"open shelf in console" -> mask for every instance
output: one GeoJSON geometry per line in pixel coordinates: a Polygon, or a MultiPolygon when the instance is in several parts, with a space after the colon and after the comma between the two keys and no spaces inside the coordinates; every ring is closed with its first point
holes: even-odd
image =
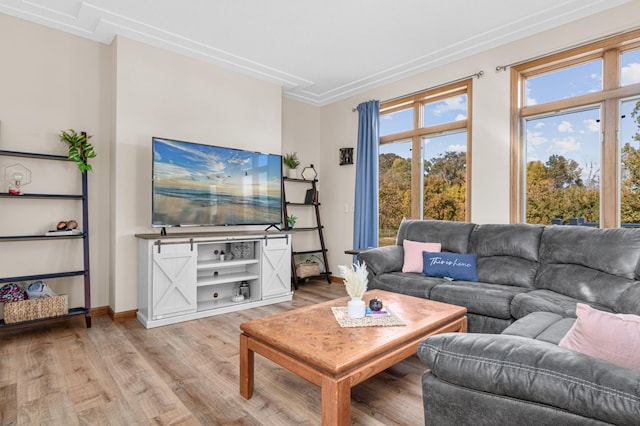
{"type": "Polygon", "coordinates": [[[212,285],[219,285],[234,282],[248,281],[256,279],[260,277],[259,275],[254,273],[240,272],[231,273],[220,275],[209,275],[207,276],[198,274],[197,285],[198,287],[212,285]]]}
{"type": "Polygon", "coordinates": [[[224,284],[211,286],[204,286],[198,287],[197,302],[197,311],[220,308],[235,305],[239,305],[261,300],[259,280],[249,281],[251,298],[237,302],[233,301],[233,297],[238,293],[238,282],[229,282],[224,284]]]}
{"type": "Polygon", "coordinates": [[[257,259],[241,259],[242,260],[219,261],[221,260],[203,261],[198,261],[197,266],[198,270],[215,269],[229,268],[236,267],[241,265],[245,265],[256,264],[259,262],[257,259]]]}

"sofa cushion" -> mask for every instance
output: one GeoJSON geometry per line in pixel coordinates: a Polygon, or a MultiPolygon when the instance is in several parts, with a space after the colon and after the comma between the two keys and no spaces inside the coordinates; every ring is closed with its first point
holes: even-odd
{"type": "Polygon", "coordinates": [[[573,298],[578,302],[596,303],[604,306],[611,310],[615,307],[621,294],[634,285],[637,281],[613,275],[585,266],[567,263],[568,264],[541,264],[536,279],[536,288],[545,289],[573,298]]]}
{"type": "Polygon", "coordinates": [[[554,291],[590,304],[597,303],[613,310],[620,295],[634,284],[637,278],[640,265],[640,231],[632,229],[597,229],[579,226],[552,226],[545,228],[542,236],[540,250],[540,269],[536,278],[535,287],[554,291]]]}
{"type": "Polygon", "coordinates": [[[407,295],[425,298],[430,298],[430,292],[433,287],[446,281],[444,278],[438,278],[426,277],[421,274],[411,273],[394,272],[382,274],[376,277],[374,281],[370,281],[369,289],[379,289],[407,295]]]}
{"type": "Polygon", "coordinates": [[[615,304],[614,311],[620,313],[628,313],[638,315],[640,315],[640,282],[637,282],[620,294],[615,304]]]}
{"type": "Polygon", "coordinates": [[[402,268],[404,256],[404,251],[402,246],[385,246],[360,252],[357,256],[358,261],[363,261],[367,264],[367,269],[374,275],[382,274],[387,272],[400,271],[402,268]]]}
{"type": "Polygon", "coordinates": [[[478,257],[477,262],[477,272],[479,281],[507,285],[513,285],[525,288],[534,288],[534,283],[538,266],[537,262],[509,256],[490,256],[488,257],[478,257]]]}
{"type": "Polygon", "coordinates": [[[422,376],[423,409],[425,422],[423,426],[487,426],[506,425],[551,426],[603,426],[611,424],[591,418],[578,415],[566,410],[562,410],[550,405],[534,404],[526,400],[515,399],[508,396],[497,395],[465,387],[454,385],[433,375],[428,369],[422,376]]]}
{"type": "Polygon", "coordinates": [[[564,337],[575,322],[575,318],[566,318],[554,313],[548,312],[534,312],[516,321],[503,331],[502,334],[520,336],[543,341],[557,345],[564,337]]]}
{"type": "Polygon", "coordinates": [[[396,244],[402,246],[403,241],[406,239],[423,242],[433,242],[442,244],[442,251],[461,253],[469,253],[469,239],[472,231],[476,225],[471,223],[448,221],[403,219],[399,227],[396,244]]]}
{"type": "Polygon", "coordinates": [[[576,308],[577,320],[564,338],[560,341],[559,346],[570,349],[605,360],[617,365],[632,369],[640,370],[640,316],[628,314],[614,314],[594,309],[585,304],[578,304],[576,308]]]}
{"type": "Polygon", "coordinates": [[[639,230],[618,228],[612,229],[600,229],[578,226],[548,226],[543,233],[540,250],[540,257],[542,262],[549,263],[576,264],[592,268],[609,274],[627,278],[632,280],[639,277],[640,259],[640,234],[639,230]]]}
{"type": "Polygon", "coordinates": [[[475,226],[470,238],[470,250],[478,256],[478,276],[480,281],[500,284],[515,285],[529,288],[533,288],[538,264],[538,258],[541,236],[544,229],[543,225],[519,224],[490,224],[475,226]]]}
{"type": "Polygon", "coordinates": [[[514,296],[528,290],[515,286],[509,286],[479,282],[455,281],[457,282],[446,282],[437,285],[431,290],[430,297],[433,300],[466,307],[469,313],[480,314],[495,318],[506,319],[511,319],[511,312],[510,305],[514,296]]]}
{"type": "Polygon", "coordinates": [[[476,269],[476,254],[466,254],[442,252],[442,253],[423,252],[423,272],[426,276],[448,278],[454,280],[478,281],[476,269]]]}
{"type": "Polygon", "coordinates": [[[478,333],[499,334],[511,325],[514,321],[512,318],[506,319],[491,317],[484,315],[475,314],[467,312],[467,333],[478,333]]]}
{"type": "MultiPolygon", "coordinates": [[[[640,413],[640,395],[638,391],[640,372],[623,368],[599,359],[537,340],[517,336],[455,333],[446,333],[429,337],[419,344],[418,355],[434,376],[451,384],[492,394],[543,404],[605,422],[628,425],[637,424],[640,413]]],[[[500,408],[500,398],[495,407],[500,408]]]]}
{"type": "MultiPolygon", "coordinates": [[[[533,290],[528,292],[516,295],[511,302],[511,314],[514,318],[519,319],[537,311],[555,313],[563,317],[570,317],[575,318],[575,308],[577,303],[582,301],[550,290],[533,290]]],[[[603,310],[610,310],[605,306],[595,303],[591,305],[603,310]]]]}
{"type": "Polygon", "coordinates": [[[441,252],[441,244],[439,243],[418,242],[405,239],[403,242],[404,256],[404,260],[402,270],[402,272],[407,272],[422,273],[423,269],[423,252],[441,252]]]}

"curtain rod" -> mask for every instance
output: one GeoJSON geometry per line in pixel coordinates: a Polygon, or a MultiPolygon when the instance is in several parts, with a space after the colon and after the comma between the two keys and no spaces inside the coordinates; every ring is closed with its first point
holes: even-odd
{"type": "MultiPolygon", "coordinates": [[[[408,97],[427,91],[436,89],[442,87],[469,79],[474,77],[478,79],[484,75],[484,71],[481,70],[476,73],[450,81],[434,86],[407,94],[393,98],[382,101],[379,103],[385,103],[390,102],[407,97],[408,97]]],[[[352,108],[352,112],[357,111],[357,107],[352,108]]]]}
{"type": "Polygon", "coordinates": [[[496,72],[506,71],[508,68],[549,56],[592,44],[620,35],[638,30],[640,26],[636,27],[632,28],[613,33],[607,35],[596,39],[559,49],[558,50],[515,62],[509,64],[496,66],[496,72]]]}

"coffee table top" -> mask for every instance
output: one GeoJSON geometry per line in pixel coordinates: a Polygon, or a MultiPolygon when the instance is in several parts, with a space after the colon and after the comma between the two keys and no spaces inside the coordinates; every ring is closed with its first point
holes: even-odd
{"type": "Polygon", "coordinates": [[[361,364],[364,360],[368,360],[385,353],[404,343],[426,335],[453,321],[466,315],[466,308],[420,298],[379,290],[372,290],[365,293],[363,299],[367,304],[370,299],[377,297],[383,301],[384,309],[388,309],[403,320],[404,326],[341,328],[332,312],[331,307],[340,306],[346,307],[349,297],[342,298],[310,306],[243,323],[239,327],[246,334],[327,372],[337,375],[361,364]]]}

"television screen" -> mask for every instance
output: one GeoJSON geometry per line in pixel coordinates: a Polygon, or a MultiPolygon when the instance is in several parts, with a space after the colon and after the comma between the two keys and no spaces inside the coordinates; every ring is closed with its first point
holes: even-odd
{"type": "Polygon", "coordinates": [[[282,223],[282,156],[254,152],[153,137],[153,175],[152,226],[157,227],[243,225],[269,225],[282,223]]]}

